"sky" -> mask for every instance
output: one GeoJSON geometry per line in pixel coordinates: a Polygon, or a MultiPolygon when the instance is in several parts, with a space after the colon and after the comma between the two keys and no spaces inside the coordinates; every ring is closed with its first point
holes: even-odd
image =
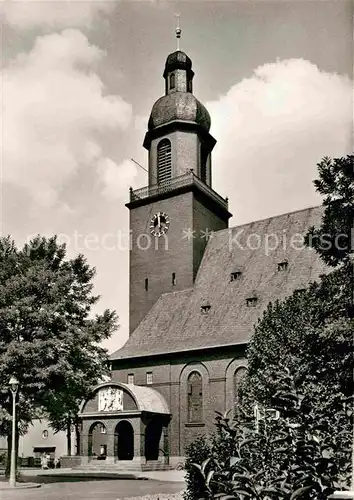
{"type": "Polygon", "coordinates": [[[95,291],[101,298],[96,310],[115,309],[120,317],[120,329],[104,344],[110,352],[118,349],[128,338],[129,212],[127,208],[129,186],[137,188],[147,185],[147,174],[131,158],[148,168],[147,152],[142,146],[152,105],[164,92],[163,70],[167,55],[176,49],[174,13],[180,14],[182,32],[181,47],[192,59],[194,72],[194,95],[207,106],[212,118],[211,134],[218,140],[213,152],[213,188],[230,201],[231,226],[322,203],[311,183],[316,177],[318,163],[323,156],[341,157],[353,150],[352,38],[353,2],[345,0],[240,1],[191,0],[180,2],[157,0],[96,1],[0,0],[1,35],[1,135],[0,230],[3,235],[11,234],[19,246],[38,233],[47,236],[55,234],[68,245],[68,257],[84,252],[91,266],[96,266],[95,291]]]}

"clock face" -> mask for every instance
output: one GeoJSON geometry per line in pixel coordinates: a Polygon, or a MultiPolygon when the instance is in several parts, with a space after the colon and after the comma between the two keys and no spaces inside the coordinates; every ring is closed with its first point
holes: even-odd
{"type": "Polygon", "coordinates": [[[168,230],[170,222],[169,218],[167,214],[163,212],[157,212],[159,213],[155,214],[151,220],[150,226],[150,230],[151,234],[157,237],[159,237],[165,234],[168,230]]]}

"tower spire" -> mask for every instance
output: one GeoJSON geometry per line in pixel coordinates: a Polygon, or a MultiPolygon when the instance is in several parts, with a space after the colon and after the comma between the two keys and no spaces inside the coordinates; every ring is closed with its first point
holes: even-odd
{"type": "Polygon", "coordinates": [[[180,43],[181,33],[182,31],[180,27],[180,14],[175,14],[176,19],[177,21],[177,25],[175,31],[177,42],[177,49],[179,52],[180,48],[180,43]]]}

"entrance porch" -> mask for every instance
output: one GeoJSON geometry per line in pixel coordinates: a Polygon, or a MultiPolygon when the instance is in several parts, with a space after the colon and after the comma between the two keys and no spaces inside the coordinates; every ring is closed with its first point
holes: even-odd
{"type": "Polygon", "coordinates": [[[80,443],[80,465],[98,468],[107,468],[107,466],[115,466],[120,469],[143,470],[149,469],[154,470],[168,466],[169,462],[169,423],[171,417],[166,403],[161,394],[151,388],[110,382],[96,387],[93,396],[82,404],[80,416],[82,420],[80,443]]]}

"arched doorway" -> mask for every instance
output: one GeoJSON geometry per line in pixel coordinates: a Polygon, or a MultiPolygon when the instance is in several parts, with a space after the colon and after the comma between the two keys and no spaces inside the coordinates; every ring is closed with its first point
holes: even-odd
{"type": "Polygon", "coordinates": [[[92,458],[96,458],[101,460],[105,460],[107,455],[107,430],[105,425],[101,422],[94,422],[90,427],[88,435],[88,456],[92,458]]]}
{"type": "Polygon", "coordinates": [[[153,420],[147,424],[145,431],[145,457],[147,461],[158,460],[159,454],[160,439],[162,432],[162,423],[156,420],[153,420]]]}
{"type": "Polygon", "coordinates": [[[133,460],[134,456],[134,431],[132,425],[128,421],[122,420],[117,425],[115,429],[115,456],[120,460],[133,460]]]}

